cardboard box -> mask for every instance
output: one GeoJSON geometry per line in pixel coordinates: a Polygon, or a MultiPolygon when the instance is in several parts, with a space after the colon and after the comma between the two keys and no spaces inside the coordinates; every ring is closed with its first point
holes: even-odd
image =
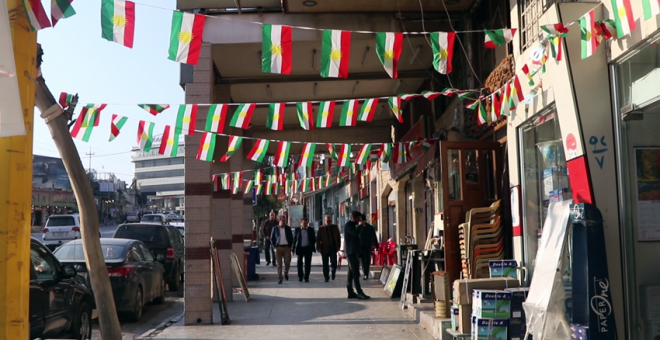
{"type": "Polygon", "coordinates": [[[510,318],[511,312],[511,293],[504,291],[478,290],[473,290],[473,304],[472,315],[481,318],[510,318]]]}
{"type": "Polygon", "coordinates": [[[450,308],[451,322],[451,329],[455,331],[458,331],[459,327],[459,310],[458,306],[453,306],[450,308]]]}
{"type": "Polygon", "coordinates": [[[489,260],[490,277],[493,278],[502,277],[506,277],[517,278],[517,262],[514,260],[489,260]]]}
{"type": "Polygon", "coordinates": [[[523,340],[526,332],[526,320],[523,318],[510,318],[508,325],[508,340],[523,340]]]}
{"type": "Polygon", "coordinates": [[[453,300],[454,304],[463,305],[472,305],[472,295],[474,289],[493,290],[503,290],[509,288],[515,288],[519,287],[519,280],[512,278],[504,277],[502,278],[472,279],[463,279],[454,281],[453,286],[453,300]]]}
{"type": "Polygon", "coordinates": [[[523,303],[526,299],[528,295],[529,291],[529,287],[521,287],[517,288],[504,289],[511,294],[511,318],[525,318],[524,310],[523,307],[523,303]]]}
{"type": "Polygon", "coordinates": [[[647,340],[652,340],[659,339],[660,337],[660,320],[654,320],[652,321],[648,320],[644,322],[644,332],[645,336],[644,339],[647,340]]]}
{"type": "Polygon", "coordinates": [[[465,334],[470,334],[472,326],[471,325],[471,319],[472,305],[457,305],[458,311],[458,332],[465,334]]]}
{"type": "Polygon", "coordinates": [[[433,286],[435,294],[435,299],[442,301],[450,301],[450,288],[449,277],[447,272],[440,271],[432,272],[433,278],[433,286]]]}
{"type": "Polygon", "coordinates": [[[640,304],[642,319],[647,320],[653,320],[660,319],[660,286],[640,286],[640,304]]]}
{"type": "Polygon", "coordinates": [[[508,323],[508,319],[500,319],[480,318],[476,318],[473,333],[472,340],[507,340],[508,323]]]}

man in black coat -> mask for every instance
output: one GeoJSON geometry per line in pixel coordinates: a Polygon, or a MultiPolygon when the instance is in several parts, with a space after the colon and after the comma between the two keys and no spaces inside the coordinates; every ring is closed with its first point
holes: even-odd
{"type": "Polygon", "coordinates": [[[293,234],[291,228],[286,223],[286,216],[280,216],[279,221],[279,225],[273,227],[271,233],[271,246],[275,251],[278,269],[278,276],[279,280],[278,284],[282,284],[283,275],[282,274],[282,266],[284,261],[284,277],[288,282],[288,275],[290,267],[293,239],[293,234]]]}
{"type": "Polygon", "coordinates": [[[364,275],[364,280],[367,280],[369,275],[369,269],[371,261],[372,247],[378,247],[378,242],[376,234],[375,229],[371,224],[367,223],[366,216],[362,213],[358,228],[361,228],[360,235],[362,249],[361,258],[361,262],[364,275]]]}
{"type": "Polygon", "coordinates": [[[360,275],[359,270],[360,255],[362,251],[360,236],[361,226],[359,231],[358,228],[358,223],[361,218],[361,213],[357,211],[353,211],[351,214],[351,220],[345,224],[344,232],[345,242],[345,247],[348,263],[347,283],[348,297],[350,299],[356,298],[361,300],[365,300],[371,298],[362,291],[359,279],[360,275]],[[355,289],[357,293],[353,290],[353,285],[355,285],[355,289]]]}
{"type": "Polygon", "coordinates": [[[311,267],[312,253],[317,251],[315,250],[316,238],[314,228],[309,228],[309,223],[308,218],[304,217],[301,220],[301,227],[294,229],[294,239],[292,251],[298,256],[297,261],[297,265],[299,281],[309,282],[309,278],[311,267]],[[303,259],[304,261],[304,272],[303,269],[303,259]]]}

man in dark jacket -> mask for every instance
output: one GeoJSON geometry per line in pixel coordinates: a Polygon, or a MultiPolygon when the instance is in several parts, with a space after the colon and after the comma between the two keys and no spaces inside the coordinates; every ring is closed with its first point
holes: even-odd
{"type": "Polygon", "coordinates": [[[286,225],[286,216],[280,216],[279,225],[273,227],[270,238],[271,238],[271,246],[275,251],[278,269],[278,276],[279,280],[278,284],[282,284],[283,275],[282,274],[282,265],[284,260],[284,277],[288,282],[288,275],[290,267],[293,239],[293,234],[291,229],[292,228],[286,225]]]}
{"type": "Polygon", "coordinates": [[[271,262],[271,256],[272,258],[272,262],[275,266],[275,253],[271,245],[271,236],[272,228],[279,224],[276,218],[276,214],[273,210],[269,214],[269,219],[264,221],[261,227],[261,232],[264,238],[264,248],[266,263],[267,267],[271,262]]]}
{"type": "Polygon", "coordinates": [[[319,229],[317,237],[316,246],[317,251],[322,255],[323,273],[326,282],[328,282],[330,278],[330,267],[333,281],[335,278],[337,266],[337,253],[341,245],[341,237],[339,227],[332,223],[332,216],[327,214],[324,218],[324,224],[319,229]]]}
{"type": "Polygon", "coordinates": [[[304,217],[301,220],[301,227],[295,228],[294,235],[294,239],[292,251],[298,256],[297,261],[297,265],[299,281],[309,282],[309,278],[311,267],[312,253],[316,251],[315,249],[316,237],[314,232],[314,228],[309,228],[309,223],[308,218],[304,217]],[[304,272],[303,269],[303,259],[304,261],[304,272]]]}
{"type": "Polygon", "coordinates": [[[378,247],[378,243],[376,234],[375,229],[371,224],[367,223],[366,216],[362,213],[358,228],[361,228],[360,235],[362,249],[361,258],[362,267],[364,275],[364,280],[367,280],[369,275],[369,269],[371,261],[372,247],[378,247]]]}
{"type": "Polygon", "coordinates": [[[356,298],[361,300],[365,300],[371,298],[362,291],[359,279],[360,275],[359,270],[360,254],[362,249],[360,237],[361,227],[358,231],[358,223],[361,218],[361,213],[357,211],[353,211],[351,215],[351,220],[345,224],[344,231],[345,247],[348,263],[347,283],[348,297],[349,299],[356,298]],[[356,294],[353,290],[353,285],[355,285],[356,294]]]}

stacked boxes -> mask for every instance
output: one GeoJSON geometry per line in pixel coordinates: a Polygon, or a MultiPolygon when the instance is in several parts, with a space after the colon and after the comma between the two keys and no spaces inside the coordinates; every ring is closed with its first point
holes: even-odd
{"type": "Polygon", "coordinates": [[[507,340],[508,324],[508,320],[506,319],[478,318],[480,317],[473,316],[472,340],[507,340]]]}
{"type": "Polygon", "coordinates": [[[451,324],[452,324],[451,328],[454,332],[459,330],[459,310],[458,305],[455,305],[450,308],[451,320],[451,324]]]}
{"type": "Polygon", "coordinates": [[[474,290],[502,290],[506,288],[512,288],[519,287],[519,280],[506,277],[501,278],[479,279],[466,279],[454,281],[453,288],[453,304],[454,308],[458,309],[458,316],[455,316],[458,324],[458,332],[465,334],[471,334],[472,325],[471,320],[473,301],[472,295],[474,290]]]}
{"type": "Polygon", "coordinates": [[[502,277],[506,277],[517,278],[517,262],[514,260],[489,260],[490,278],[502,277]]]}
{"type": "Polygon", "coordinates": [[[474,290],[473,295],[473,302],[472,315],[481,318],[504,318],[508,319],[510,317],[511,305],[511,293],[504,291],[474,290]]]}
{"type": "Polygon", "coordinates": [[[504,290],[511,294],[511,315],[509,321],[509,340],[521,340],[524,338],[526,331],[526,321],[523,307],[523,303],[526,299],[529,292],[529,288],[525,287],[513,288],[504,290]]]}

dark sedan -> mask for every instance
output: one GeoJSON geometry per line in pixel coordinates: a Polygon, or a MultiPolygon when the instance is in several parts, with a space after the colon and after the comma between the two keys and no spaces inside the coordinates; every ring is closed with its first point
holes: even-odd
{"type": "Polygon", "coordinates": [[[30,326],[30,339],[41,338],[55,338],[63,336],[80,340],[90,338],[92,329],[91,322],[94,302],[86,281],[77,274],[73,266],[61,264],[45,246],[36,240],[32,238],[30,252],[31,263],[30,270],[30,297],[29,304],[30,326]]]}
{"type": "MultiPolygon", "coordinates": [[[[165,279],[163,266],[155,260],[148,248],[140,241],[127,239],[101,238],[100,242],[111,283],[117,311],[126,314],[130,319],[135,321],[139,320],[142,314],[144,304],[151,301],[155,303],[163,303],[165,296],[165,279]]],[[[54,254],[62,263],[75,265],[78,272],[87,277],[87,270],[81,240],[76,240],[67,243],[56,250],[54,254]]]]}

